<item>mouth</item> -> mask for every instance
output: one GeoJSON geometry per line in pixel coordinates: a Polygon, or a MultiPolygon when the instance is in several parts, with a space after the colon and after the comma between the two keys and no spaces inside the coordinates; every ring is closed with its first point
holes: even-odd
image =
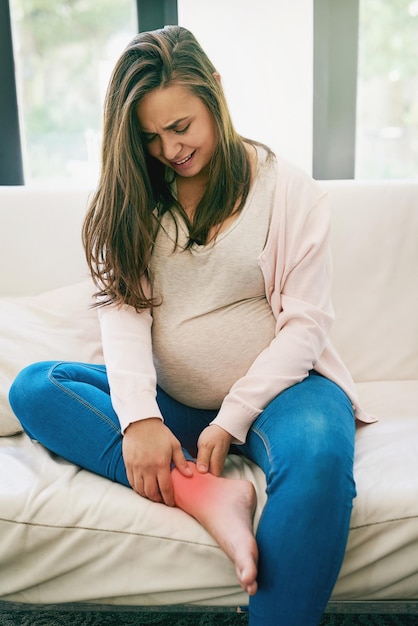
{"type": "Polygon", "coordinates": [[[177,166],[181,166],[185,164],[194,156],[195,152],[195,151],[183,159],[179,161],[174,162],[173,160],[172,165],[177,166]]]}

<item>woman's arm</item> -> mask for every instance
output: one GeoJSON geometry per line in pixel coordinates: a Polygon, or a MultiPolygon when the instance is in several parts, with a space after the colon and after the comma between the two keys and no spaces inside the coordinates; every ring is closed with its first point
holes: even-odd
{"type": "Polygon", "coordinates": [[[157,417],[163,419],[156,400],[156,374],[153,362],[151,334],[152,318],[150,310],[144,310],[138,314],[133,307],[108,305],[98,308],[104,356],[110,388],[112,403],[121,425],[122,433],[126,430],[130,423],[151,417],[157,417]]]}
{"type": "Polygon", "coordinates": [[[267,348],[260,353],[246,374],[235,383],[226,397],[216,418],[212,423],[219,426],[231,434],[237,442],[243,442],[252,423],[270,401],[285,389],[304,379],[315,365],[323,352],[333,320],[333,310],[330,296],[331,286],[331,262],[329,244],[330,213],[327,198],[309,178],[299,175],[280,188],[277,194],[269,237],[266,247],[260,258],[260,264],[266,279],[266,292],[277,320],[275,337],[267,348]]]}
{"type": "Polygon", "coordinates": [[[173,463],[183,475],[190,477],[191,473],[178,440],[164,424],[162,416],[156,400],[156,375],[153,362],[151,334],[152,318],[149,309],[138,313],[132,307],[126,306],[118,307],[111,305],[99,308],[103,348],[113,407],[118,416],[124,436],[122,447],[122,451],[128,479],[133,489],[142,496],[156,502],[161,502],[174,507],[174,496],[171,478],[171,466],[173,463]]]}

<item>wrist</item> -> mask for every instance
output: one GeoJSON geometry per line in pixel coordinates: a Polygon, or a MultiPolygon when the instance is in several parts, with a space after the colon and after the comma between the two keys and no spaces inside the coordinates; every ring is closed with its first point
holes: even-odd
{"type": "Polygon", "coordinates": [[[124,432],[125,436],[128,432],[132,432],[138,430],[143,427],[149,426],[152,424],[163,423],[161,418],[159,417],[149,417],[147,418],[143,418],[134,422],[131,422],[126,428],[124,432]]]}

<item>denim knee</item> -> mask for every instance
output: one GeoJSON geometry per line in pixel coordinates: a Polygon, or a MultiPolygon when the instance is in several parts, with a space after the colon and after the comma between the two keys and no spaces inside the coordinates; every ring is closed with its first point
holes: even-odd
{"type": "Polygon", "coordinates": [[[298,477],[299,488],[313,495],[314,493],[340,489],[347,479],[351,482],[352,478],[354,451],[354,444],[349,435],[344,435],[344,428],[336,432],[330,424],[329,416],[313,411],[309,417],[309,425],[304,432],[295,434],[287,440],[286,446],[282,446],[280,457],[281,466],[286,468],[287,472],[294,474],[298,477]]]}
{"type": "Polygon", "coordinates": [[[284,480],[290,479],[303,492],[312,493],[323,490],[339,489],[342,485],[353,484],[352,476],[354,455],[354,438],[355,424],[352,406],[344,392],[333,383],[319,376],[314,376],[299,385],[276,397],[254,423],[243,451],[262,467],[266,475],[269,493],[282,487],[284,480]]]}
{"type": "Polygon", "coordinates": [[[48,382],[47,373],[53,363],[49,362],[39,362],[27,366],[17,375],[9,391],[9,403],[21,424],[23,429],[31,436],[31,426],[32,418],[36,415],[37,409],[36,405],[39,398],[43,396],[43,391],[48,382]]]}

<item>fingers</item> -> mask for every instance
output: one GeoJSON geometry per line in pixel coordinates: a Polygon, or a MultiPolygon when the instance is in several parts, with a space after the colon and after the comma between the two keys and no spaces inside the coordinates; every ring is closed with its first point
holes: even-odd
{"type": "MultiPolygon", "coordinates": [[[[160,437],[157,445],[153,442],[144,442],[145,438],[143,434],[133,441],[132,431],[129,439],[125,436],[123,444],[123,454],[129,483],[138,494],[154,502],[164,503],[169,506],[175,506],[174,491],[171,476],[171,469],[173,464],[187,478],[194,474],[184,455],[180,444],[166,428],[157,423],[157,427],[160,437]]],[[[152,424],[148,426],[154,428],[152,424]]]]}
{"type": "Polygon", "coordinates": [[[221,476],[224,468],[225,456],[223,453],[220,454],[218,449],[214,448],[209,464],[209,469],[210,473],[217,477],[221,476]]]}
{"type": "Polygon", "coordinates": [[[209,472],[216,476],[220,476],[222,473],[226,454],[219,448],[212,444],[207,443],[200,446],[198,450],[198,455],[196,461],[196,468],[201,473],[205,473],[209,472]]]}
{"type": "Polygon", "coordinates": [[[219,449],[214,446],[205,445],[200,447],[196,461],[196,468],[201,473],[205,473],[209,472],[216,476],[220,476],[223,470],[225,457],[223,453],[219,449]]]}
{"type": "Polygon", "coordinates": [[[166,469],[161,469],[156,475],[154,472],[146,474],[138,473],[132,476],[130,483],[134,491],[143,497],[148,499],[154,502],[163,503],[169,506],[175,506],[173,487],[172,485],[170,468],[166,469]]]}
{"type": "Polygon", "coordinates": [[[173,462],[175,466],[180,472],[180,473],[186,477],[193,477],[193,471],[191,468],[191,462],[187,461],[180,446],[173,450],[173,462]]]}
{"type": "MultiPolygon", "coordinates": [[[[172,480],[171,475],[171,468],[168,468],[158,476],[159,491],[163,502],[169,506],[175,506],[175,500],[172,480]]],[[[172,460],[173,464],[180,472],[180,473],[186,477],[193,477],[193,471],[186,459],[180,446],[173,448],[172,460]]]]}
{"type": "Polygon", "coordinates": [[[196,468],[198,472],[203,473],[207,473],[210,469],[211,462],[213,451],[214,451],[215,443],[213,439],[210,435],[209,428],[205,428],[201,433],[198,440],[197,444],[198,448],[198,452],[196,460],[196,468]]]}
{"type": "Polygon", "coordinates": [[[152,498],[150,494],[148,497],[155,502],[162,502],[168,506],[175,506],[174,494],[170,470],[165,469],[157,478],[157,480],[153,486],[152,498]],[[158,494],[155,490],[156,487],[158,490],[158,494]]]}
{"type": "Polygon", "coordinates": [[[196,469],[201,473],[207,473],[209,470],[212,452],[211,448],[201,446],[198,450],[198,453],[196,461],[196,469]]]}
{"type": "Polygon", "coordinates": [[[210,425],[202,431],[198,441],[198,453],[196,463],[197,470],[201,473],[209,472],[216,476],[220,476],[223,472],[225,459],[230,447],[232,437],[229,433],[215,425],[210,425]]]}

